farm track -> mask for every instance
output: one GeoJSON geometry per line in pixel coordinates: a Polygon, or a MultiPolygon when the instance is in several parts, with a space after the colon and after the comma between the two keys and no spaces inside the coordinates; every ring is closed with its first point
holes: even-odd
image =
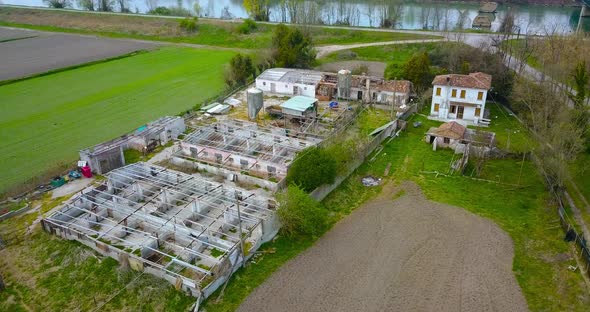
{"type": "Polygon", "coordinates": [[[419,187],[406,182],[402,186],[408,194],[394,201],[390,199],[394,192],[385,192],[381,198],[368,203],[338,224],[311,248],[282,267],[246,299],[238,311],[488,311],[527,311],[527,304],[512,271],[513,245],[510,237],[491,221],[474,215],[459,208],[426,200],[419,187]]]}

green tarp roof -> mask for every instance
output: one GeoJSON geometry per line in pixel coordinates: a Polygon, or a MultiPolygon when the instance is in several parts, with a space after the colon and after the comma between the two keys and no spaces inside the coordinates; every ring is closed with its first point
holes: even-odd
{"type": "Polygon", "coordinates": [[[301,111],[303,112],[309,109],[309,108],[313,107],[314,103],[317,102],[317,99],[309,97],[303,96],[295,96],[287,101],[280,105],[282,109],[283,108],[289,109],[297,111],[301,111]]]}

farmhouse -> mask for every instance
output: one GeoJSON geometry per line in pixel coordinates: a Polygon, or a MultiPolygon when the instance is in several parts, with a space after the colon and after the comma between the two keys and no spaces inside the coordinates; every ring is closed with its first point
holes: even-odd
{"type": "Polygon", "coordinates": [[[456,121],[463,124],[485,125],[490,121],[484,118],[485,107],[487,96],[487,92],[491,87],[492,76],[484,73],[477,72],[467,75],[453,74],[436,76],[432,82],[433,90],[430,118],[443,121],[456,121]]]}
{"type": "Polygon", "coordinates": [[[237,267],[262,244],[276,235],[279,225],[275,212],[275,202],[262,193],[233,188],[195,176],[145,163],[137,163],[111,171],[101,185],[80,193],[69,200],[60,208],[43,220],[42,225],[45,230],[65,239],[76,240],[104,255],[116,259],[124,266],[160,277],[195,296],[208,296],[226,280],[237,267]],[[240,247],[243,238],[244,252],[240,247]]]}
{"type": "Polygon", "coordinates": [[[317,71],[296,69],[275,68],[264,71],[260,76],[256,77],[256,87],[266,93],[289,96],[303,95],[310,97],[315,97],[317,84],[321,81],[323,73],[317,71]]]}
{"type": "Polygon", "coordinates": [[[293,69],[274,68],[263,72],[256,80],[256,87],[266,93],[287,96],[294,96],[301,95],[309,97],[316,97],[321,100],[328,101],[334,99],[339,99],[391,105],[402,106],[407,105],[413,95],[413,86],[411,82],[406,80],[385,80],[380,78],[362,75],[353,75],[349,70],[342,70],[337,73],[328,73],[316,71],[293,69]]]}

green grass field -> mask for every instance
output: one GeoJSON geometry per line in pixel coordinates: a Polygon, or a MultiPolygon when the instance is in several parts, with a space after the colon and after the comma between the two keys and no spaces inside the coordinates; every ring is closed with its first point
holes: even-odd
{"type": "Polygon", "coordinates": [[[424,51],[431,51],[442,45],[448,45],[448,42],[435,42],[433,43],[423,43],[399,44],[380,46],[374,46],[358,48],[342,51],[332,53],[319,60],[322,63],[326,63],[350,60],[375,61],[389,63],[394,63],[399,65],[403,65],[408,61],[410,57],[416,53],[424,51]],[[353,52],[353,54],[349,53],[348,51],[353,52]]]}
{"type": "MultiPolygon", "coordinates": [[[[272,24],[258,24],[258,29],[250,34],[241,34],[238,30],[240,23],[223,21],[211,19],[200,19],[196,33],[189,33],[181,31],[178,26],[180,19],[140,16],[126,16],[106,14],[94,14],[77,11],[53,11],[33,9],[2,7],[0,11],[0,26],[8,26],[50,31],[89,34],[120,38],[129,38],[198,44],[231,48],[248,49],[258,49],[269,48],[271,44],[272,34],[276,26],[272,24]]],[[[438,36],[403,33],[383,32],[358,29],[339,29],[313,26],[304,28],[312,35],[315,45],[366,43],[372,42],[440,38],[438,36]]]]}
{"type": "Polygon", "coordinates": [[[158,50],[129,57],[0,86],[0,139],[0,171],[2,175],[0,182],[0,193],[11,187],[27,181],[65,162],[76,161],[78,150],[121,135],[138,127],[147,122],[165,115],[175,115],[219,94],[224,88],[223,76],[224,64],[228,62],[234,52],[202,50],[186,48],[163,48],[158,50]]]}

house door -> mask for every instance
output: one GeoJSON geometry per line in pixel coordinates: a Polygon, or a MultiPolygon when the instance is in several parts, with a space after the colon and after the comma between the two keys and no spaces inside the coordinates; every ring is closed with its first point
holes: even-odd
{"type": "Polygon", "coordinates": [[[362,100],[363,98],[363,93],[362,91],[358,91],[357,98],[358,100],[362,100]]]}
{"type": "Polygon", "coordinates": [[[458,106],[457,109],[457,119],[463,119],[464,110],[464,106],[458,106]]]}
{"type": "Polygon", "coordinates": [[[293,86],[293,94],[295,95],[299,95],[299,88],[297,86],[293,86]]]}
{"type": "Polygon", "coordinates": [[[276,93],[276,85],[275,83],[271,83],[271,93],[276,93]]]}
{"type": "Polygon", "coordinates": [[[475,111],[475,117],[482,117],[480,116],[481,114],[481,108],[476,108],[475,111]]]}

